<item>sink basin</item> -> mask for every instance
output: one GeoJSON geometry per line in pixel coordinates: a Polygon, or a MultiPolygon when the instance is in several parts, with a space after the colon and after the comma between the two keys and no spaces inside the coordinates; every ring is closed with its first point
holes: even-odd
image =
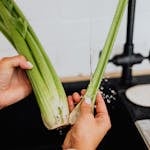
{"type": "MultiPolygon", "coordinates": [[[[0,128],[1,150],[11,150],[9,149],[17,150],[50,150],[48,149],[57,150],[61,150],[61,146],[67,132],[69,128],[65,128],[61,130],[48,131],[44,126],[41,119],[39,110],[33,93],[25,99],[15,104],[0,111],[0,128]]],[[[112,128],[104,138],[96,150],[105,150],[112,149],[118,150],[137,149],[146,150],[144,143],[141,138],[128,112],[122,103],[118,94],[116,94],[116,99],[109,103],[108,104],[106,98],[105,100],[110,116],[112,124],[112,128]]],[[[75,91],[80,92],[80,90],[87,87],[88,81],[83,81],[85,82],[80,82],[72,83],[64,85],[67,95],[68,95],[75,91]]],[[[113,86],[110,85],[107,87],[104,86],[104,92],[108,92],[111,86],[111,91],[113,90],[113,86]]]]}
{"type": "Polygon", "coordinates": [[[140,120],[137,120],[135,123],[135,124],[139,131],[146,144],[149,150],[150,148],[150,119],[144,119],[140,120]]]}
{"type": "Polygon", "coordinates": [[[150,84],[143,84],[139,85],[133,86],[127,89],[126,91],[126,95],[128,99],[128,100],[137,105],[143,106],[146,107],[150,107],[150,84]]]}

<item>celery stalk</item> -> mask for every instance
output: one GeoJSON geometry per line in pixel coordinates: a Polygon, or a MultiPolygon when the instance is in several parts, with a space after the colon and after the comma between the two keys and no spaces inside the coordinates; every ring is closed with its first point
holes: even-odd
{"type": "Polygon", "coordinates": [[[31,82],[35,96],[41,112],[41,116],[44,124],[48,129],[54,129],[69,124],[68,120],[69,116],[69,112],[67,100],[65,92],[61,82],[58,76],[49,59],[37,37],[29,23],[19,8],[13,0],[0,0],[0,29],[2,32],[6,37],[12,44],[14,46],[18,53],[24,55],[33,65],[34,66],[32,70],[27,70],[27,74],[31,82]]]}
{"type": "MultiPolygon", "coordinates": [[[[120,24],[125,8],[127,4],[128,0],[119,0],[113,20],[104,46],[100,57],[95,70],[94,74],[93,74],[90,82],[87,88],[87,90],[83,98],[83,100],[86,99],[90,99],[92,102],[93,107],[95,103],[95,101],[97,91],[99,88],[101,81],[102,80],[105,69],[108,62],[109,57],[115,41],[119,28],[120,24]]],[[[71,112],[69,122],[73,125],[76,119],[80,113],[80,105],[82,101],[75,107],[75,109],[71,112]]]]}

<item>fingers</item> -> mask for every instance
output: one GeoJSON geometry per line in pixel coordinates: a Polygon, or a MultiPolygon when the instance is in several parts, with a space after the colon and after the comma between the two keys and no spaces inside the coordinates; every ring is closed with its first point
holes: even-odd
{"type": "Polygon", "coordinates": [[[73,100],[75,104],[79,102],[80,102],[81,98],[82,97],[78,94],[80,93],[74,92],[72,96],[73,100]]]}
{"type": "Polygon", "coordinates": [[[111,128],[111,123],[110,118],[108,113],[107,108],[103,99],[100,92],[98,92],[96,98],[96,116],[95,117],[98,123],[99,124],[104,125],[105,129],[107,130],[111,128]]]}
{"type": "Polygon", "coordinates": [[[73,112],[72,111],[74,108],[74,104],[72,96],[68,96],[68,100],[69,112],[73,112]]]}
{"type": "Polygon", "coordinates": [[[1,58],[1,62],[5,62],[3,64],[7,67],[5,68],[9,67],[7,68],[19,67],[23,69],[30,69],[34,66],[28,61],[27,61],[25,57],[21,55],[17,55],[17,56],[10,57],[6,57],[2,59],[1,58]]]}
{"type": "Polygon", "coordinates": [[[68,96],[68,101],[69,109],[70,113],[74,108],[76,104],[80,102],[81,98],[81,97],[76,91],[75,94],[74,92],[72,96],[68,96]]]}
{"type": "Polygon", "coordinates": [[[100,91],[98,91],[96,98],[96,112],[97,114],[101,113],[99,114],[104,113],[108,113],[107,110],[105,103],[101,95],[100,91]]]}
{"type": "Polygon", "coordinates": [[[92,109],[91,100],[86,100],[86,99],[82,101],[80,108],[81,115],[85,115],[90,114],[92,113],[92,109]]]}
{"type": "MultiPolygon", "coordinates": [[[[108,115],[108,113],[107,108],[103,99],[101,95],[100,91],[98,91],[96,97],[96,116],[94,117],[100,117],[104,115],[108,115]]],[[[92,111],[91,99],[90,101],[90,99],[86,99],[82,102],[81,106],[81,110],[82,114],[89,113],[93,112],[92,111]]],[[[83,93],[87,92],[85,91],[87,90],[83,90],[83,93]]]]}
{"type": "MultiPolygon", "coordinates": [[[[104,113],[108,113],[107,110],[105,103],[101,95],[100,91],[98,91],[96,98],[96,110],[97,116],[104,113]]],[[[81,96],[80,97],[79,93],[75,92],[72,96],[68,96],[68,100],[69,108],[70,112],[74,109],[75,105],[81,101],[81,96]]],[[[86,100],[82,102],[81,107],[81,111],[82,109],[84,113],[84,109],[86,112],[86,108],[88,112],[88,109],[90,113],[91,111],[91,100],[87,99],[84,99],[86,100]]],[[[82,97],[85,93],[87,91],[84,89],[82,89],[81,92],[82,97]]]]}
{"type": "Polygon", "coordinates": [[[85,94],[86,90],[84,89],[81,90],[81,95],[77,92],[75,92],[71,95],[73,96],[68,96],[68,100],[69,110],[71,113],[73,109],[74,109],[75,105],[79,103],[81,100],[81,96],[82,96],[85,94]]]}
{"type": "Polygon", "coordinates": [[[85,96],[86,90],[86,89],[82,89],[81,92],[82,97],[84,94],[85,96]]]}

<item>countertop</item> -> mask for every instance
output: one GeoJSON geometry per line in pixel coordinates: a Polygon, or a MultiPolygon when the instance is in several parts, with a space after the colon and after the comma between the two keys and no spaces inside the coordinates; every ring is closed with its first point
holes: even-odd
{"type": "MultiPolygon", "coordinates": [[[[131,85],[127,86],[120,85],[119,86],[115,88],[120,89],[118,91],[120,98],[120,99],[125,106],[129,113],[138,130],[146,145],[148,149],[149,150],[150,150],[150,107],[146,107],[137,105],[133,103],[129,100],[128,99],[125,93],[126,90],[130,87],[141,84],[149,84],[150,82],[150,75],[147,75],[143,76],[137,76],[133,77],[133,81],[132,81],[131,85]]],[[[150,91],[146,91],[149,92],[150,92],[150,91]]]]}
{"type": "MultiPolygon", "coordinates": [[[[40,112],[37,104],[35,100],[34,94],[30,94],[26,99],[8,107],[0,111],[0,128],[1,148],[5,147],[4,150],[10,149],[21,150],[31,149],[34,150],[46,150],[50,149],[59,150],[66,134],[69,128],[62,129],[64,130],[47,131],[43,124],[40,116],[40,112]]],[[[150,119],[150,108],[141,107],[136,105],[132,103],[126,98],[125,93],[126,89],[130,87],[135,85],[140,84],[150,83],[150,75],[143,75],[141,76],[137,76],[133,77],[133,82],[129,85],[125,85],[120,82],[120,78],[114,78],[104,79],[100,87],[101,90],[104,90],[104,93],[109,95],[109,91],[112,94],[110,91],[116,91],[117,95],[113,95],[117,98],[115,99],[105,99],[111,119],[112,123],[112,127],[111,129],[100,144],[100,147],[98,147],[98,150],[103,150],[112,149],[119,150],[134,149],[147,150],[146,145],[141,133],[135,124],[136,120],[150,119]],[[124,145],[124,147],[120,147],[119,145],[124,145]]],[[[89,80],[85,81],[81,81],[72,83],[63,83],[65,90],[67,95],[72,93],[76,91],[78,92],[82,89],[87,87],[89,80]]]]}

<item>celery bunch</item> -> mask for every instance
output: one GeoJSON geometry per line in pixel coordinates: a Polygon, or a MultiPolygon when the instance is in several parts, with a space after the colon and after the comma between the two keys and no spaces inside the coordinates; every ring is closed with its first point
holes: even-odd
{"type": "Polygon", "coordinates": [[[48,129],[53,129],[58,127],[63,126],[68,124],[69,112],[67,100],[66,95],[61,82],[48,57],[38,39],[32,28],[23,14],[16,4],[13,0],[0,0],[0,29],[2,32],[12,44],[19,54],[24,55],[33,65],[34,66],[32,70],[27,70],[27,74],[31,82],[41,113],[42,118],[45,125],[48,129]]]}

